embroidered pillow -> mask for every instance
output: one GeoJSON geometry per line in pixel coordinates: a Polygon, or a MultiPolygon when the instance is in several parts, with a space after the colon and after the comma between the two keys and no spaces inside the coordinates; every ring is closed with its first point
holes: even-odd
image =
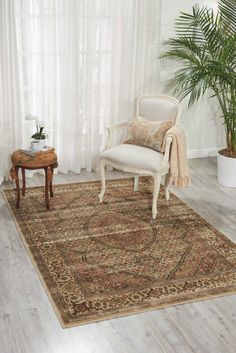
{"type": "Polygon", "coordinates": [[[163,121],[150,121],[142,117],[138,117],[135,121],[130,124],[129,128],[129,132],[127,140],[123,143],[133,144],[148,147],[161,152],[165,134],[173,125],[173,121],[169,120],[163,121]]]}

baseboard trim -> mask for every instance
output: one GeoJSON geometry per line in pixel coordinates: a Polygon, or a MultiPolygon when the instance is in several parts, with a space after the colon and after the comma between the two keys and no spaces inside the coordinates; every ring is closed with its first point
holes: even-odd
{"type": "Polygon", "coordinates": [[[200,158],[209,157],[217,156],[217,154],[220,148],[218,147],[214,147],[216,148],[199,149],[188,149],[187,154],[188,159],[200,158]]]}

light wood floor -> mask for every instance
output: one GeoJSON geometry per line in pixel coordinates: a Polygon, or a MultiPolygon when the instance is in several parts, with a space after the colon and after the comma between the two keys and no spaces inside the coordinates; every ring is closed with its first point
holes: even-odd
{"type": "MultiPolygon", "coordinates": [[[[181,353],[194,352],[231,353],[236,352],[236,296],[230,296],[182,305],[160,310],[105,321],[69,329],[62,329],[44,290],[22,243],[1,194],[0,197],[0,353],[159,353],[181,353]]],[[[207,159],[196,159],[191,161],[192,179],[192,186],[184,190],[175,190],[176,194],[207,220],[236,243],[236,189],[224,188],[217,184],[216,177],[216,162],[214,158],[207,159]]],[[[55,175],[54,183],[66,183],[98,179],[98,173],[81,173],[83,174],[55,175]]],[[[27,181],[27,186],[43,185],[43,176],[37,175],[27,181]]],[[[124,173],[108,172],[109,178],[123,177],[124,173]]]]}

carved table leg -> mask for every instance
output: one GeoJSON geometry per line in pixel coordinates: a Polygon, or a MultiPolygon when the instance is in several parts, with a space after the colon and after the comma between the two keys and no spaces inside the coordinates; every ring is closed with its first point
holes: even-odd
{"type": "Polygon", "coordinates": [[[44,167],[45,173],[45,199],[46,207],[48,210],[50,206],[49,201],[48,188],[49,180],[48,176],[49,172],[48,168],[50,167],[46,167],[45,169],[44,167]]]}
{"type": "Polygon", "coordinates": [[[55,196],[53,195],[53,191],[52,187],[53,177],[54,165],[52,166],[50,166],[51,172],[50,188],[50,197],[51,197],[55,196]]]}
{"type": "Polygon", "coordinates": [[[16,186],[16,197],[17,195],[16,204],[16,208],[19,208],[20,206],[20,191],[19,182],[18,173],[19,167],[17,166],[12,166],[11,170],[10,171],[10,175],[13,180],[15,180],[16,186]]]}
{"type": "Polygon", "coordinates": [[[19,183],[18,172],[19,168],[18,167],[14,168],[16,169],[16,178],[17,176],[16,181],[16,188],[17,196],[16,207],[19,208],[20,206],[20,188],[19,183]]]}
{"type": "Polygon", "coordinates": [[[25,178],[25,168],[22,168],[22,184],[23,182],[22,189],[22,196],[25,196],[26,183],[25,178]]]}

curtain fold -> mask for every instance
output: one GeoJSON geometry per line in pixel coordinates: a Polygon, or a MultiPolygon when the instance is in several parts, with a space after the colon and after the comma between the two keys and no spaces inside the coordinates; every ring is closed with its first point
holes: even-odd
{"type": "Polygon", "coordinates": [[[97,168],[99,152],[103,149],[107,126],[119,120],[128,120],[133,117],[136,97],[144,93],[157,92],[159,87],[159,61],[158,56],[160,24],[159,20],[160,0],[14,0],[16,8],[18,56],[20,65],[22,114],[18,113],[18,125],[20,121],[24,131],[21,135],[24,140],[25,148],[29,143],[29,138],[32,133],[33,126],[23,120],[24,116],[30,113],[35,115],[45,122],[45,128],[49,136],[48,144],[55,146],[59,161],[59,171],[66,173],[70,170],[79,173],[82,167],[90,171],[97,168]]]}
{"type": "Polygon", "coordinates": [[[20,84],[18,58],[16,34],[15,15],[14,0],[0,0],[0,44],[1,48],[0,53],[0,183],[8,178],[10,165],[10,155],[15,149],[22,145],[23,139],[23,131],[21,119],[22,115],[20,93],[20,84]]]}

